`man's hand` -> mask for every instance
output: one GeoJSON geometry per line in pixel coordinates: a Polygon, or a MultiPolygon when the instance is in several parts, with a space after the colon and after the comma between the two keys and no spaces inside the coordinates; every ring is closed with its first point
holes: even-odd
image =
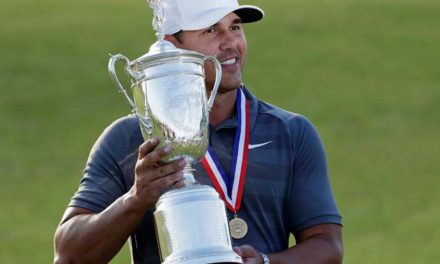
{"type": "Polygon", "coordinates": [[[252,246],[248,245],[241,245],[243,246],[233,248],[236,253],[241,256],[242,260],[243,260],[243,264],[263,264],[263,260],[261,255],[260,255],[258,251],[255,250],[252,246]]]}
{"type": "MultiPolygon", "coordinates": [[[[342,263],[343,256],[342,227],[337,224],[320,224],[305,229],[295,234],[297,244],[285,250],[277,252],[271,252],[269,256],[271,263],[276,264],[286,263],[291,264],[295,263],[308,264],[338,264],[342,263]]],[[[259,252],[249,245],[244,245],[239,247],[234,247],[234,251],[242,257],[244,264],[263,264],[263,259],[259,252]]]]}
{"type": "Polygon", "coordinates": [[[172,152],[172,148],[168,146],[156,149],[160,139],[154,138],[145,142],[140,146],[138,158],[135,169],[135,183],[130,191],[139,203],[143,205],[146,208],[153,208],[159,197],[162,190],[173,185],[176,187],[184,187],[182,169],[185,167],[186,163],[184,159],[176,160],[165,164],[161,162],[164,157],[172,152]]]}

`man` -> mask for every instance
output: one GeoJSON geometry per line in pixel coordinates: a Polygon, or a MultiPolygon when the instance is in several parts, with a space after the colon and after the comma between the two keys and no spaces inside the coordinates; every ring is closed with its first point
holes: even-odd
{"type": "MultiPolygon", "coordinates": [[[[243,238],[232,238],[234,249],[243,259],[244,263],[342,263],[342,251],[341,219],[332,195],[328,178],[324,151],[318,135],[309,121],[300,115],[293,114],[258,100],[242,84],[242,71],[246,60],[247,46],[242,24],[260,20],[263,16],[262,10],[254,6],[239,6],[236,0],[174,0],[165,8],[164,29],[167,39],[179,48],[197,51],[207,55],[215,55],[221,63],[223,74],[218,94],[209,117],[210,125],[210,143],[209,158],[196,165],[196,179],[203,184],[214,185],[211,170],[223,170],[229,180],[236,180],[232,171],[228,170],[234,151],[236,134],[243,122],[249,122],[245,131],[249,144],[241,146],[248,150],[243,164],[245,181],[242,187],[242,199],[235,204],[228,204],[228,219],[238,217],[246,222],[249,230],[243,238]],[[295,234],[296,246],[288,247],[289,234],[295,234]],[[211,167],[208,159],[216,159],[222,168],[211,167]],[[238,101],[247,101],[249,111],[243,111],[238,101]]],[[[55,263],[105,263],[111,260],[130,236],[133,263],[160,263],[152,215],[161,191],[172,186],[183,187],[182,172],[186,161],[179,160],[166,164],[160,163],[161,159],[173,151],[170,147],[156,148],[159,142],[154,138],[143,142],[136,118],[132,116],[118,120],[105,130],[92,149],[79,190],[72,199],[55,234],[55,263]]],[[[206,65],[206,87],[212,87],[214,80],[213,70],[206,65]]]]}

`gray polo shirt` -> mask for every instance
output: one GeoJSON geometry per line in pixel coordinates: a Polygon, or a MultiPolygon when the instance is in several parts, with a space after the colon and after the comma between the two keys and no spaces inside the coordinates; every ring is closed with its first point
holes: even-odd
{"type": "MultiPolygon", "coordinates": [[[[250,104],[250,145],[248,155],[248,164],[242,202],[238,215],[247,222],[249,229],[248,234],[242,239],[231,239],[234,246],[245,244],[253,245],[257,250],[268,253],[282,251],[288,247],[289,234],[297,232],[314,225],[326,223],[343,224],[330,187],[324,149],[318,134],[312,124],[303,116],[286,111],[257,99],[248,90],[243,89],[250,104]]],[[[134,116],[127,116],[116,121],[105,130],[92,148],[79,189],[73,197],[69,205],[85,208],[97,212],[102,211],[130,189],[134,181],[134,171],[138,148],[143,141],[137,120],[134,116]]],[[[130,238],[133,263],[160,263],[160,258],[156,238],[152,213],[155,209],[149,209],[144,218],[130,238]]],[[[210,128],[210,144],[214,149],[221,164],[228,174],[237,124],[236,119],[228,119],[215,129],[210,128]]],[[[200,163],[195,165],[196,173],[196,180],[203,184],[214,186],[200,163]]],[[[228,211],[228,218],[232,220],[233,214],[228,211]]]]}

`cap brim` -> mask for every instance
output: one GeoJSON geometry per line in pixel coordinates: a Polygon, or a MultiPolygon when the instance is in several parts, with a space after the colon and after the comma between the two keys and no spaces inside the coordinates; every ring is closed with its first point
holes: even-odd
{"type": "Polygon", "coordinates": [[[264,11],[258,7],[250,5],[241,5],[239,8],[233,11],[235,13],[241,18],[243,23],[248,23],[255,22],[261,20],[264,16],[264,11]]]}

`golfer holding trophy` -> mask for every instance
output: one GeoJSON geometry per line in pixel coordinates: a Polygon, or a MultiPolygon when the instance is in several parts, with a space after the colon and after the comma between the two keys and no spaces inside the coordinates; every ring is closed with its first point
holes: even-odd
{"type": "Polygon", "coordinates": [[[122,54],[111,56],[108,65],[110,76],[132,110],[132,115],[117,120],[105,130],[91,151],[80,187],[72,199],[55,234],[55,263],[109,263],[129,238],[133,263],[196,264],[222,263],[265,264],[273,263],[341,263],[342,257],[341,219],[330,188],[323,145],[313,125],[304,117],[258,100],[242,83],[242,72],[246,60],[247,46],[243,24],[257,21],[263,18],[264,12],[256,6],[238,4],[237,0],[147,0],[154,13],[153,24],[158,39],[145,55],[131,61],[122,54]],[[129,89],[125,89],[116,73],[117,64],[123,66],[132,83],[129,89]],[[298,244],[290,247],[289,238],[292,233],[298,244]]]}

